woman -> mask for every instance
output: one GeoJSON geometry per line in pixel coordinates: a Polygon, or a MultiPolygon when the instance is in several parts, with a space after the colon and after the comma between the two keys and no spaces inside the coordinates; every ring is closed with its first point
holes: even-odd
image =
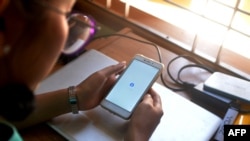
{"type": "MultiPolygon", "coordinates": [[[[0,121],[0,140],[6,138],[8,141],[15,131],[15,127],[22,128],[34,125],[48,120],[59,115],[67,113],[72,111],[77,113],[76,109],[72,108],[69,102],[70,97],[69,94],[70,90],[67,88],[40,95],[33,95],[33,91],[37,88],[39,83],[46,77],[53,67],[57,60],[65,44],[68,33],[68,26],[66,16],[71,10],[76,0],[0,0],[0,14],[1,18],[0,37],[0,93],[2,98],[0,121]],[[7,132],[8,127],[13,130],[9,136],[1,133],[7,132]],[[23,98],[25,100],[19,100],[23,98]]],[[[125,63],[121,62],[119,64],[107,67],[93,74],[76,86],[72,87],[74,97],[77,103],[77,110],[88,110],[99,105],[102,99],[114,83],[116,75],[122,72],[125,67],[125,63]]],[[[148,140],[159,122],[163,114],[160,96],[151,89],[136,109],[129,122],[127,130],[124,137],[125,140],[148,140]],[[152,118],[143,118],[149,116],[152,118]]]]}

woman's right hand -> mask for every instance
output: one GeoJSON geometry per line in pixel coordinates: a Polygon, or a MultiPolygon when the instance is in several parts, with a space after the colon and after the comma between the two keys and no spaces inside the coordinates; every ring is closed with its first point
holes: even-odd
{"type": "Polygon", "coordinates": [[[137,107],[134,112],[128,124],[128,127],[126,135],[124,140],[131,141],[145,141],[149,140],[149,139],[157,126],[158,125],[163,114],[161,99],[160,97],[154,90],[150,89],[149,93],[145,95],[142,101],[137,107]]]}

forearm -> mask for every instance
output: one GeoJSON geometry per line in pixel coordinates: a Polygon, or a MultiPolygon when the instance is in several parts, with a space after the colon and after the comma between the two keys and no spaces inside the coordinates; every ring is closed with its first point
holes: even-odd
{"type": "Polygon", "coordinates": [[[61,90],[55,91],[43,94],[37,95],[36,96],[36,106],[33,112],[23,121],[14,123],[18,128],[22,128],[34,125],[38,123],[44,122],[50,119],[59,115],[67,113],[71,111],[68,101],[68,93],[67,89],[63,89],[61,90]]]}

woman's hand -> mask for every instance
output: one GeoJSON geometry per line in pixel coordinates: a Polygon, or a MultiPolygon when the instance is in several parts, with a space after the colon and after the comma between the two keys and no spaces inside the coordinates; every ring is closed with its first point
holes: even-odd
{"type": "Polygon", "coordinates": [[[85,80],[78,85],[77,85],[76,89],[77,95],[79,102],[79,109],[82,110],[87,110],[95,107],[100,104],[101,100],[105,97],[108,91],[114,83],[116,79],[116,76],[122,72],[125,68],[126,67],[126,63],[125,62],[121,62],[121,63],[107,67],[101,70],[96,72],[91,75],[85,80]]]}
{"type": "Polygon", "coordinates": [[[145,141],[149,140],[149,139],[157,126],[158,125],[163,114],[162,105],[160,97],[156,92],[151,89],[148,94],[145,95],[142,101],[137,107],[134,112],[128,125],[127,133],[125,136],[125,140],[132,141],[145,141]]]}

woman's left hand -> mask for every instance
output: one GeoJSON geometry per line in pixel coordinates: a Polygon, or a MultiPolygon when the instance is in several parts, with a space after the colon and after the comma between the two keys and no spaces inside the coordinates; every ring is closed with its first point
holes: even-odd
{"type": "Polygon", "coordinates": [[[118,63],[120,64],[110,66],[96,72],[91,75],[85,80],[76,86],[76,91],[79,103],[79,109],[82,110],[87,110],[95,107],[100,104],[101,100],[105,97],[108,91],[114,83],[116,79],[116,76],[122,72],[125,68],[126,64],[125,62],[118,63]]]}

